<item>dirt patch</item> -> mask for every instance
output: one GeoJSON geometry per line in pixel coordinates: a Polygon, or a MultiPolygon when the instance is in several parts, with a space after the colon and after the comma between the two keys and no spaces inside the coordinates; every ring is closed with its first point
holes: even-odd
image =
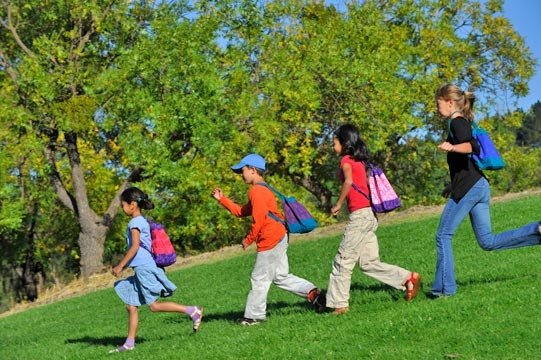
{"type": "MultiPolygon", "coordinates": [[[[110,272],[93,275],[86,279],[77,279],[65,285],[54,286],[42,291],[37,301],[17,304],[9,310],[0,314],[0,318],[16,313],[35,307],[55,302],[64,299],[83,295],[101,289],[111,288],[117,279],[110,272]]],[[[234,245],[211,252],[177,259],[177,263],[167,269],[177,270],[201,264],[224,260],[244,253],[240,245],[234,245]]],[[[399,223],[441,213],[443,205],[437,206],[417,206],[401,211],[378,215],[380,224],[386,224],[399,223]]],[[[345,223],[338,223],[315,229],[310,234],[291,235],[291,241],[307,241],[341,234],[344,229],[345,223]]],[[[498,203],[541,194],[541,188],[517,193],[512,193],[494,197],[491,202],[498,203]]],[[[132,271],[128,269],[123,272],[122,276],[126,277],[132,271]]],[[[252,246],[247,252],[254,252],[256,248],[252,246]]]]}

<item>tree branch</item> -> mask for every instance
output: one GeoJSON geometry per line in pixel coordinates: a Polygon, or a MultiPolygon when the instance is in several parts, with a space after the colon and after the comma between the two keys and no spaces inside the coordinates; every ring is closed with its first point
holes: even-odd
{"type": "Polygon", "coordinates": [[[111,225],[113,220],[118,212],[120,208],[118,198],[119,200],[121,193],[125,190],[130,186],[132,182],[136,182],[140,180],[143,169],[139,168],[134,170],[118,189],[107,210],[103,217],[102,224],[107,226],[111,225]]]}
{"type": "Polygon", "coordinates": [[[9,3],[6,8],[7,12],[7,22],[3,22],[4,27],[6,27],[11,33],[14,39],[19,46],[29,57],[34,58],[36,57],[34,53],[26,46],[19,36],[15,27],[12,22],[12,15],[11,6],[9,3]]]}
{"type": "Polygon", "coordinates": [[[68,193],[62,182],[60,175],[56,167],[54,144],[50,144],[44,148],[45,157],[48,161],[51,168],[50,179],[52,185],[61,203],[65,206],[70,210],[77,214],[78,213],[76,202],[72,195],[68,193]]]}

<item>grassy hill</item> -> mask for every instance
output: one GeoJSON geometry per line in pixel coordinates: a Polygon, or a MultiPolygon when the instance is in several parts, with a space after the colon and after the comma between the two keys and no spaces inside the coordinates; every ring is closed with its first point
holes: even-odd
{"type": "MultiPolygon", "coordinates": [[[[31,309],[0,318],[0,359],[99,359],[112,357],[146,359],[465,359],[539,359],[541,324],[539,316],[541,281],[541,248],[534,247],[498,252],[483,252],[476,243],[469,222],[465,220],[454,238],[458,294],[452,298],[431,300],[423,293],[411,303],[404,302],[401,293],[376,282],[356,271],[354,272],[349,313],[342,316],[314,313],[301,298],[273,287],[269,293],[268,320],[259,326],[244,328],[233,323],[242,314],[250,285],[249,278],[254,260],[253,251],[219,261],[193,266],[170,272],[169,276],[179,287],[172,300],[187,304],[203,304],[206,309],[206,316],[200,333],[193,335],[189,318],[173,314],[153,314],[145,306],[141,311],[137,347],[133,352],[112,355],[107,352],[122,342],[126,336],[127,316],[123,305],[110,288],[31,309]]],[[[382,225],[378,231],[382,261],[420,272],[425,279],[424,292],[429,290],[435,263],[434,235],[440,212],[382,225]]],[[[291,271],[325,288],[340,236],[336,235],[292,243],[289,252],[291,271]]],[[[496,203],[492,208],[493,226],[496,232],[541,219],[541,195],[496,203]]]]}

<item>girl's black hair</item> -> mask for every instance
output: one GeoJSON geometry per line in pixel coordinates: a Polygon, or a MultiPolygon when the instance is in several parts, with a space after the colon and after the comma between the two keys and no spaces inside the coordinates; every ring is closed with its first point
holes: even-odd
{"type": "Polygon", "coordinates": [[[135,187],[130,187],[122,192],[120,196],[121,201],[124,201],[129,204],[134,201],[138,204],[139,208],[143,209],[150,210],[154,208],[154,204],[143,191],[135,187]]]}
{"type": "Polygon", "coordinates": [[[369,160],[369,155],[368,150],[365,144],[361,138],[357,129],[354,125],[350,124],[346,124],[339,127],[334,133],[334,135],[338,140],[342,147],[340,155],[343,156],[348,155],[356,161],[360,161],[364,162],[369,160]]]}

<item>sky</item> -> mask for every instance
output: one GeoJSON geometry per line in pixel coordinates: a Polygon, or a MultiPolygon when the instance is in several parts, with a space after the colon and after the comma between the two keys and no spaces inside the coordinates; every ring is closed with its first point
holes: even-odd
{"type": "Polygon", "coordinates": [[[541,12],[541,1],[537,0],[505,0],[503,15],[510,20],[515,30],[524,38],[527,45],[532,52],[538,63],[536,67],[534,77],[530,80],[529,85],[530,93],[526,97],[518,99],[518,107],[527,111],[536,102],[541,100],[541,28],[537,22],[541,20],[540,16],[541,12]]]}

